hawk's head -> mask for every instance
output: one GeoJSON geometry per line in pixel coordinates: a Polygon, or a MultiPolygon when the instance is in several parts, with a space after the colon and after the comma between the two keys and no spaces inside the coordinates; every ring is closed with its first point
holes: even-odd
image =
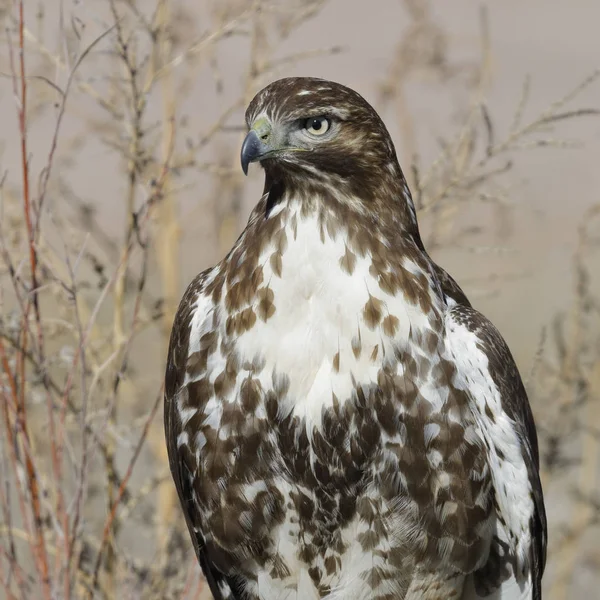
{"type": "Polygon", "coordinates": [[[260,161],[266,172],[267,179],[277,182],[316,186],[324,184],[353,196],[367,199],[384,189],[390,197],[390,184],[401,185],[405,194],[406,188],[389,133],[376,111],[356,92],[340,84],[315,78],[287,78],[273,82],[257,94],[246,111],[246,120],[249,130],[241,151],[242,168],[246,173],[250,162],[260,161]]]}

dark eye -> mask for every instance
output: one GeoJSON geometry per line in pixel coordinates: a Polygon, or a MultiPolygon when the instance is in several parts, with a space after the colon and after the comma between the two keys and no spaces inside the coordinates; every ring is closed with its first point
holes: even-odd
{"type": "Polygon", "coordinates": [[[311,134],[316,136],[320,136],[326,133],[330,126],[330,121],[326,117],[320,116],[322,117],[312,117],[306,120],[305,125],[305,129],[311,134]]]}

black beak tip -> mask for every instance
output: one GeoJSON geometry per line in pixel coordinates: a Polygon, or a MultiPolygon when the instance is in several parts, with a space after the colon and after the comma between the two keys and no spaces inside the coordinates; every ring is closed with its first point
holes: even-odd
{"type": "Polygon", "coordinates": [[[248,167],[250,163],[260,158],[260,157],[263,152],[263,146],[255,130],[251,130],[245,138],[241,148],[241,162],[242,170],[246,176],[248,172],[248,167]]]}

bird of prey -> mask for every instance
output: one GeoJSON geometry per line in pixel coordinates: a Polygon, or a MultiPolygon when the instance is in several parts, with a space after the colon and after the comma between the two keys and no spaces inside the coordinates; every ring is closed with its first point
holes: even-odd
{"type": "Polygon", "coordinates": [[[216,600],[478,600],[539,600],[546,553],[546,519],[539,475],[536,430],[525,390],[509,348],[495,327],[471,305],[458,284],[429,257],[420,238],[415,209],[388,131],[375,110],[355,91],[336,83],[314,78],[286,78],[267,85],[251,102],[245,115],[249,130],[241,150],[242,169],[259,161],[265,172],[264,192],[239,239],[221,262],[196,276],[182,299],[171,334],[165,385],[165,426],[170,466],[196,554],[216,600]]]}

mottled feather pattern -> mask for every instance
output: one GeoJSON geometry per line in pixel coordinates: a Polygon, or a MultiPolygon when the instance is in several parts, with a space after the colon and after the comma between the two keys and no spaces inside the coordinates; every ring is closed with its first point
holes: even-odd
{"type": "Polygon", "coordinates": [[[332,82],[304,78],[276,81],[255,97],[247,112],[248,126],[263,116],[274,122],[330,113],[342,121],[337,137],[313,152],[262,160],[266,175],[265,192],[232,250],[218,265],[200,274],[188,288],[176,316],[169,350],[165,390],[165,426],[171,468],[196,552],[215,598],[247,600],[311,599],[474,599],[511,600],[541,597],[540,584],[545,558],[545,519],[538,472],[535,430],[523,386],[506,345],[491,324],[471,307],[458,284],[428,257],[419,236],[414,209],[388,133],[374,110],[355,92],[332,82]]]}

